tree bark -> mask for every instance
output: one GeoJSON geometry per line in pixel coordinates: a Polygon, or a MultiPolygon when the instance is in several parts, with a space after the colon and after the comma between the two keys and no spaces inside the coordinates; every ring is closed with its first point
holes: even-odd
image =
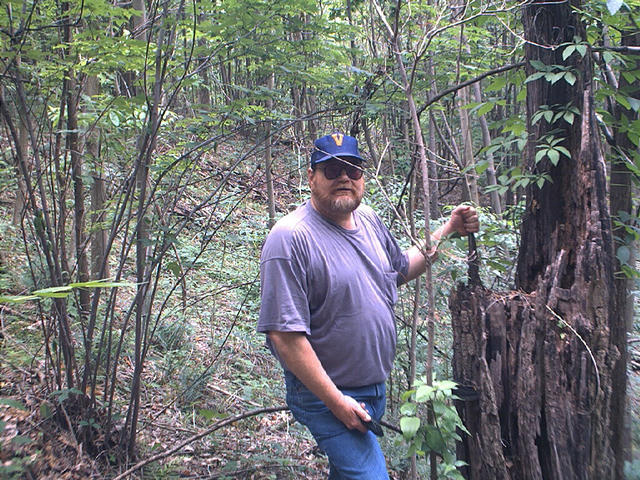
{"type": "MultiPolygon", "coordinates": [[[[16,226],[21,225],[24,216],[26,212],[26,188],[24,180],[20,174],[20,168],[16,161],[15,165],[16,173],[16,189],[15,198],[12,215],[12,223],[16,226]]],[[[18,123],[16,126],[17,130],[17,137],[16,141],[20,143],[20,150],[29,158],[28,152],[29,146],[29,135],[25,123],[19,120],[28,113],[20,111],[18,103],[15,112],[18,123]]],[[[15,61],[17,68],[20,69],[21,60],[20,55],[17,55],[15,61]]],[[[5,88],[1,86],[0,88],[5,88]]]]}
{"type": "MultiPolygon", "coordinates": [[[[272,136],[272,122],[267,120],[266,125],[265,140],[266,144],[265,151],[265,175],[267,191],[268,211],[268,228],[271,229],[275,223],[275,217],[276,213],[275,208],[274,187],[272,169],[273,160],[272,151],[272,145],[273,141],[272,136]]],[[[267,82],[267,87],[271,92],[274,87],[274,74],[270,73],[267,82]]],[[[271,97],[267,101],[267,111],[272,111],[273,107],[273,101],[271,97]]]]}
{"type": "Polygon", "coordinates": [[[470,199],[474,204],[479,204],[479,198],[473,150],[473,143],[471,133],[471,129],[468,110],[464,107],[469,104],[469,99],[468,86],[459,91],[458,101],[457,102],[463,148],[462,154],[460,158],[462,165],[462,173],[464,176],[466,185],[468,185],[470,199]]]}
{"type": "MultiPolygon", "coordinates": [[[[528,83],[527,110],[530,135],[526,158],[528,171],[548,174],[552,180],[540,188],[533,184],[527,187],[527,206],[522,232],[515,292],[493,293],[478,285],[460,285],[450,299],[454,334],[454,379],[476,385],[480,394],[479,401],[458,406],[470,434],[460,445],[460,455],[469,465],[463,472],[468,479],[596,479],[613,478],[612,434],[610,417],[612,369],[619,353],[610,340],[613,306],[613,278],[611,225],[606,197],[605,171],[592,100],[592,67],[589,56],[574,55],[567,60],[578,78],[574,86],[562,81],[552,84],[543,79],[528,83]],[[531,119],[542,105],[565,105],[568,101],[582,113],[573,123],[532,124],[531,119]],[[570,153],[555,165],[547,158],[536,160],[537,147],[547,134],[564,139],[562,143],[570,153]]],[[[541,61],[546,65],[567,64],[562,59],[562,48],[543,48],[573,41],[574,34],[584,37],[584,29],[576,13],[581,5],[538,3],[525,6],[524,17],[527,59],[541,61]]]]}
{"type": "MultiPolygon", "coordinates": [[[[67,140],[67,145],[71,162],[74,199],[74,221],[75,257],[78,282],[87,282],[89,278],[89,266],[85,231],[86,225],[85,190],[83,176],[83,156],[81,151],[78,132],[77,101],[78,93],[76,87],[75,73],[71,67],[67,72],[68,87],[66,91],[67,95],[67,125],[68,129],[67,140]]],[[[79,302],[79,314],[83,322],[85,321],[90,309],[90,294],[88,289],[80,288],[78,292],[79,302]]],[[[71,25],[66,25],[65,30],[65,41],[70,45],[72,38],[71,25]]]]}
{"type": "MultiPolygon", "coordinates": [[[[486,170],[487,182],[488,186],[497,186],[495,165],[493,153],[487,151],[486,156],[488,166],[486,170]]],[[[485,115],[479,115],[479,121],[482,133],[483,147],[488,149],[491,145],[491,135],[489,129],[487,120],[485,115]]],[[[499,193],[495,189],[490,192],[491,205],[494,212],[498,215],[502,215],[502,207],[499,193]]],[[[478,82],[473,85],[474,100],[479,104],[482,100],[480,82],[478,82]]]]}
{"type": "MultiPolygon", "coordinates": [[[[627,363],[628,359],[627,344],[627,332],[632,328],[633,316],[633,297],[630,293],[633,281],[622,272],[622,262],[618,259],[625,256],[616,254],[615,263],[616,278],[615,283],[615,312],[613,316],[614,321],[611,328],[611,340],[620,353],[613,372],[612,412],[613,446],[616,464],[615,479],[620,480],[624,479],[624,462],[628,460],[630,441],[629,423],[625,422],[627,415],[627,363]]],[[[626,221],[620,214],[632,215],[633,174],[628,167],[628,162],[636,148],[622,127],[638,120],[638,113],[631,110],[624,110],[620,104],[613,102],[612,114],[616,121],[611,166],[611,183],[610,202],[612,215],[619,218],[613,229],[614,247],[616,253],[626,248],[629,253],[628,265],[635,266],[635,250],[634,239],[626,233],[626,221]]],[[[637,84],[629,84],[625,76],[621,75],[617,88],[619,93],[636,98],[640,89],[637,84]]],[[[622,45],[640,45],[640,34],[625,34],[622,38],[622,45]]],[[[635,58],[627,68],[640,68],[640,61],[635,58]]]]}
{"type": "MultiPolygon", "coordinates": [[[[103,174],[102,163],[100,159],[99,134],[98,130],[88,131],[85,143],[85,150],[91,160],[91,173],[92,177],[91,192],[91,273],[92,279],[108,278],[110,274],[109,264],[106,258],[107,231],[103,226],[106,217],[105,213],[106,190],[105,179],[103,174]]],[[[98,78],[92,75],[86,80],[85,91],[87,96],[97,95],[99,91],[98,78]]]]}
{"type": "MultiPolygon", "coordinates": [[[[440,196],[439,183],[439,177],[437,157],[436,124],[436,120],[433,111],[428,111],[429,130],[428,139],[428,148],[427,152],[429,161],[429,168],[431,183],[430,187],[431,213],[430,211],[431,218],[436,219],[441,217],[439,205],[440,196]]],[[[431,86],[431,96],[436,95],[437,91],[435,69],[432,58],[429,58],[427,62],[431,86]]]]}

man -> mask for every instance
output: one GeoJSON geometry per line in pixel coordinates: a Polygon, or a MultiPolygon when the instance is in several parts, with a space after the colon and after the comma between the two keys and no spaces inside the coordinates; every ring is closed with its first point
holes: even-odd
{"type": "MultiPolygon", "coordinates": [[[[376,437],[367,428],[367,423],[382,418],[385,406],[385,381],[391,370],[395,353],[396,337],[393,308],[397,298],[397,286],[412,280],[425,271],[427,260],[417,245],[403,252],[377,215],[368,207],[360,204],[364,191],[363,162],[355,138],[336,133],[316,140],[308,172],[311,199],[277,222],[267,237],[261,256],[261,307],[257,330],[266,333],[269,346],[284,368],[287,391],[287,402],[295,418],[308,427],[322,450],[327,454],[330,465],[330,479],[388,479],[385,461],[376,437]]],[[[449,221],[431,235],[435,243],[454,232],[465,234],[478,231],[479,223],[475,208],[460,205],[452,213],[449,221]]]]}

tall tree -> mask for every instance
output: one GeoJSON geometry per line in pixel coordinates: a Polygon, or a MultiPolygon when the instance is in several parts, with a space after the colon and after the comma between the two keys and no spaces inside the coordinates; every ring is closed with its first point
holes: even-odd
{"type": "MultiPolygon", "coordinates": [[[[639,117],[637,109],[628,108],[613,99],[617,96],[624,98],[637,98],[640,91],[637,76],[633,82],[634,74],[630,75],[626,72],[637,72],[640,67],[640,58],[636,56],[628,59],[624,74],[616,81],[614,76],[607,76],[615,93],[610,104],[610,109],[614,122],[614,133],[610,141],[612,145],[610,203],[612,216],[616,219],[613,230],[615,254],[615,310],[612,318],[619,319],[612,325],[611,332],[612,342],[616,347],[620,355],[616,362],[613,373],[612,422],[614,448],[617,480],[624,477],[624,463],[628,460],[630,436],[627,421],[628,400],[627,395],[627,333],[632,329],[633,315],[632,276],[629,269],[634,269],[636,236],[629,232],[634,232],[634,223],[638,221],[633,210],[633,192],[638,178],[634,171],[634,163],[637,164],[638,146],[633,142],[634,134],[629,125],[637,125],[639,117]]],[[[623,47],[636,46],[640,45],[640,34],[630,26],[622,32],[621,43],[623,47]]]]}
{"type": "Polygon", "coordinates": [[[590,55],[575,53],[563,60],[564,45],[575,43],[575,37],[585,38],[585,30],[579,15],[580,1],[565,3],[532,2],[523,9],[528,65],[527,113],[529,137],[526,153],[526,168],[529,173],[550,178],[540,187],[534,183],[528,185],[526,211],[521,230],[522,241],[517,266],[516,291],[499,295],[476,285],[460,286],[450,299],[454,324],[454,378],[475,383],[480,390],[480,401],[460,407],[470,434],[461,444],[461,455],[469,464],[464,473],[471,479],[510,479],[613,478],[611,407],[612,369],[618,354],[609,336],[613,322],[613,274],[611,223],[607,204],[605,170],[593,103],[593,69],[590,55]]]}

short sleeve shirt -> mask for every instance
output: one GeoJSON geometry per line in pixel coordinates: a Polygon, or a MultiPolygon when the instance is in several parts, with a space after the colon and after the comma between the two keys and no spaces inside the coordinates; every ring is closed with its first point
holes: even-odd
{"type": "Polygon", "coordinates": [[[329,377],[340,387],[356,387],[384,381],[390,372],[395,354],[396,334],[393,307],[397,300],[398,274],[406,276],[408,269],[408,259],[381,220],[368,206],[361,205],[353,212],[356,229],[348,230],[322,217],[313,207],[309,201],[276,223],[266,239],[261,256],[261,305],[257,331],[304,332],[329,377]]]}

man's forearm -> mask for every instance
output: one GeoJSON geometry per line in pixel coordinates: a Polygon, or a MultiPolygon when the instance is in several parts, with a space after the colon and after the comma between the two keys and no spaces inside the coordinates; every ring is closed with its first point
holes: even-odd
{"type": "Polygon", "coordinates": [[[431,234],[429,246],[424,240],[420,245],[410,247],[406,252],[409,262],[409,266],[407,276],[402,279],[402,283],[406,283],[416,278],[425,272],[427,263],[434,261],[437,257],[437,250],[441,240],[445,239],[454,233],[463,234],[478,231],[479,225],[476,211],[473,207],[461,205],[455,208],[451,216],[447,222],[442,225],[431,234]]]}
{"type": "Polygon", "coordinates": [[[406,283],[416,278],[424,273],[426,269],[427,262],[434,262],[437,258],[437,248],[442,238],[446,238],[454,232],[450,225],[450,221],[441,226],[431,234],[430,246],[426,247],[426,241],[422,241],[419,245],[414,245],[405,251],[408,257],[409,265],[408,272],[402,283],[406,283]]]}
{"type": "Polygon", "coordinates": [[[329,377],[308,340],[305,334],[296,332],[284,332],[270,331],[269,337],[273,345],[288,369],[313,393],[330,409],[332,413],[350,429],[356,429],[362,432],[366,432],[366,428],[362,424],[360,419],[368,422],[371,418],[368,412],[352,398],[343,394],[329,377]]]}
{"type": "Polygon", "coordinates": [[[327,374],[305,335],[297,332],[274,332],[269,332],[269,338],[288,369],[313,393],[331,409],[339,400],[342,394],[327,374]]]}

